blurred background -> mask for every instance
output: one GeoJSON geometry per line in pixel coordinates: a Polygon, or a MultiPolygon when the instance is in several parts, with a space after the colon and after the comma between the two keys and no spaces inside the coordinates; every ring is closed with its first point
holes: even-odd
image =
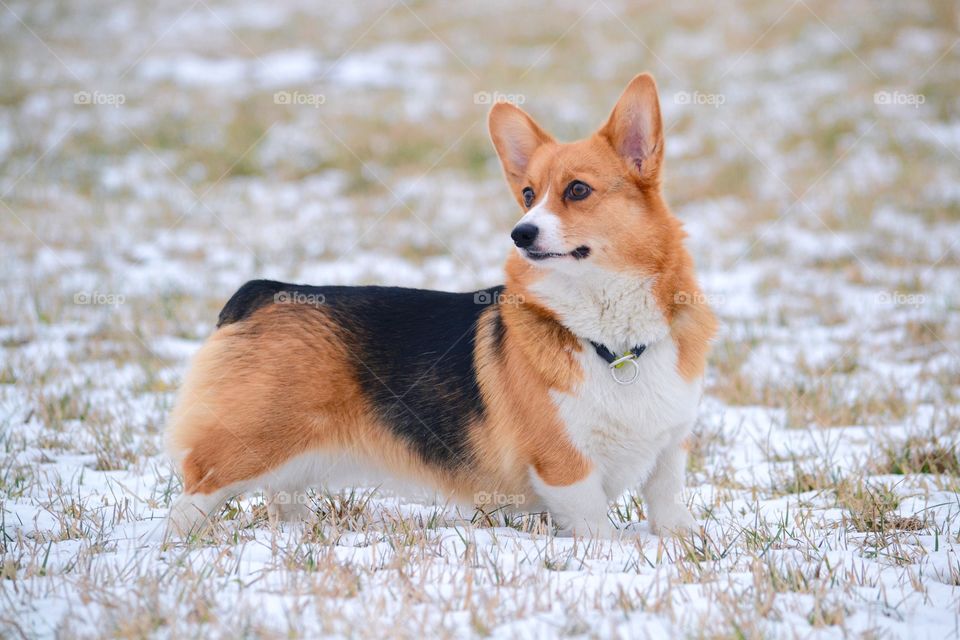
{"type": "MultiPolygon", "coordinates": [[[[518,208],[507,190],[485,129],[491,102],[514,101],[562,140],[583,137],[601,124],[630,77],[647,69],[659,80],[666,135],[665,194],[686,225],[703,288],[724,324],[712,358],[699,447],[690,462],[695,481],[720,483],[740,470],[727,468],[721,426],[732,407],[764,407],[764,419],[788,441],[799,430],[855,426],[900,429],[889,433],[957,433],[960,366],[960,13],[956,1],[619,1],[358,2],[189,0],[49,2],[0,0],[0,385],[3,494],[9,504],[35,505],[51,469],[64,478],[71,469],[129,473],[160,514],[170,497],[170,472],[160,453],[159,432],[190,353],[212,332],[220,306],[244,280],[261,277],[316,284],[385,284],[464,290],[498,283],[518,208]]],[[[903,470],[904,438],[868,461],[903,470]]],[[[788,482],[816,486],[816,476],[792,474],[788,482]]]]}

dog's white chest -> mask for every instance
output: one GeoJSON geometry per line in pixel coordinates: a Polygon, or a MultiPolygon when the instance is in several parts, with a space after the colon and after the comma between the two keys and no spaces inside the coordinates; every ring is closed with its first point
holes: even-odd
{"type": "Polygon", "coordinates": [[[572,393],[555,393],[553,397],[572,442],[589,458],[602,476],[604,489],[608,498],[614,498],[628,488],[642,481],[651,471],[659,454],[666,445],[684,438],[695,418],[702,387],[701,381],[687,382],[679,374],[676,367],[677,351],[673,341],[668,338],[650,345],[636,361],[639,375],[633,384],[619,384],[613,379],[608,365],[587,342],[578,357],[584,372],[584,382],[572,393]]]}
{"type": "Polygon", "coordinates": [[[601,475],[604,491],[609,499],[647,478],[663,448],[684,438],[695,418],[702,387],[701,381],[686,382],[677,371],[677,348],[670,334],[668,324],[653,295],[654,278],[606,271],[598,268],[587,270],[581,265],[576,279],[561,271],[549,272],[532,288],[573,334],[601,341],[618,355],[638,344],[645,344],[648,348],[635,360],[640,372],[633,384],[621,385],[613,379],[607,362],[598,355],[588,341],[583,340],[578,360],[584,374],[583,382],[571,393],[553,393],[553,399],[573,444],[591,460],[601,475]]]}

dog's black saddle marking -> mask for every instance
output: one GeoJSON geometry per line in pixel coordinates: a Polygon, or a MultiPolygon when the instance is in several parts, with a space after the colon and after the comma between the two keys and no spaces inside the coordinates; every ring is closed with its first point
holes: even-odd
{"type": "MultiPolygon", "coordinates": [[[[404,288],[369,286],[360,287],[295,285],[272,281],[260,280],[246,283],[231,298],[220,313],[218,327],[242,321],[264,306],[279,303],[302,304],[329,315],[342,329],[354,374],[368,400],[381,419],[429,463],[449,468],[459,467],[470,462],[468,424],[485,416],[485,407],[480,392],[474,352],[478,321],[482,312],[493,305],[498,316],[502,286],[468,293],[456,293],[404,288]]],[[[495,339],[502,343],[502,320],[494,318],[495,339]]]]}

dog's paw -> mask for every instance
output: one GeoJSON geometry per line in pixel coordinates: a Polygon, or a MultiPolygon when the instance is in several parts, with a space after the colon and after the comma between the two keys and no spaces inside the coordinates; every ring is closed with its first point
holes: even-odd
{"type": "Polygon", "coordinates": [[[210,525],[210,518],[222,505],[222,495],[190,494],[183,493],[172,502],[167,519],[165,536],[172,539],[183,538],[210,525]]]}
{"type": "Polygon", "coordinates": [[[588,538],[611,539],[616,538],[619,532],[610,524],[609,520],[605,519],[602,521],[595,522],[581,521],[573,526],[559,526],[555,536],[566,538],[573,537],[588,538]]]}
{"type": "Polygon", "coordinates": [[[686,508],[678,505],[668,511],[652,515],[650,519],[650,526],[653,533],[662,536],[671,535],[684,536],[696,531],[700,528],[697,522],[686,508]]]}

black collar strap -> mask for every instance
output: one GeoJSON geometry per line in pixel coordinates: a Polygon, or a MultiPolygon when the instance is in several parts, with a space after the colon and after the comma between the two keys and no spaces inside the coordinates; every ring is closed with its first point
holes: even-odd
{"type": "MultiPolygon", "coordinates": [[[[613,364],[618,358],[604,345],[596,342],[590,341],[595,349],[597,354],[609,364],[613,364]]],[[[630,352],[634,357],[638,357],[646,350],[646,345],[637,345],[631,349],[630,352]]]]}

